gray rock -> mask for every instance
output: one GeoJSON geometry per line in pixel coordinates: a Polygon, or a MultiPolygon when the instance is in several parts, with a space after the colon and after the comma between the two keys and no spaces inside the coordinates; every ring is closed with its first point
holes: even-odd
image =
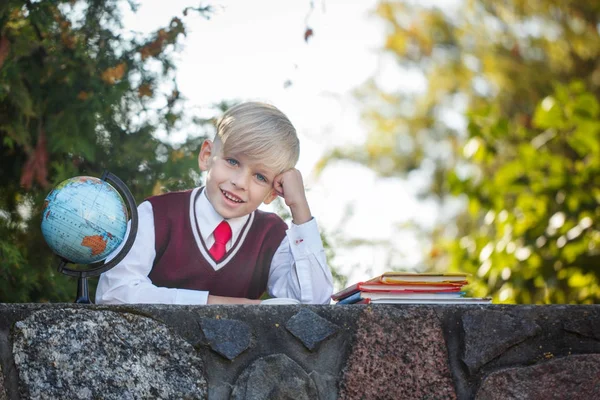
{"type": "Polygon", "coordinates": [[[4,382],[4,375],[3,373],[1,363],[0,366],[0,400],[7,400],[6,389],[5,391],[4,382]]]}
{"type": "Polygon", "coordinates": [[[484,365],[501,355],[510,348],[538,334],[541,329],[535,322],[523,319],[518,319],[505,312],[488,310],[479,310],[463,313],[462,320],[465,335],[464,340],[465,345],[462,359],[467,366],[471,375],[484,365]]]}
{"type": "Polygon", "coordinates": [[[600,355],[595,354],[577,355],[556,359],[531,366],[510,368],[498,371],[491,374],[484,380],[476,396],[478,400],[496,399],[511,400],[564,399],[577,400],[600,399],[600,355]]]}
{"type": "Polygon", "coordinates": [[[318,373],[314,371],[308,375],[312,378],[316,385],[319,395],[318,400],[337,400],[338,398],[337,390],[335,390],[337,386],[337,376],[332,375],[327,373],[318,373]]]}
{"type": "Polygon", "coordinates": [[[286,324],[286,329],[302,342],[306,348],[313,351],[319,347],[320,343],[335,333],[339,329],[336,325],[321,317],[312,311],[304,308],[290,319],[286,324]]]}
{"type": "Polygon", "coordinates": [[[256,360],[241,373],[234,386],[231,396],[231,400],[314,400],[319,398],[315,383],[307,373],[295,362],[284,354],[274,354],[256,360]]]}
{"type": "Polygon", "coordinates": [[[13,355],[18,372],[21,397],[28,399],[128,399],[169,398],[202,399],[207,397],[207,383],[205,378],[203,361],[197,356],[194,348],[163,325],[151,319],[132,314],[107,311],[94,311],[79,309],[37,311],[15,325],[13,335],[13,355]]]}
{"type": "Polygon", "coordinates": [[[582,336],[600,340],[600,313],[596,312],[586,312],[584,318],[576,319],[570,319],[563,322],[563,329],[568,332],[574,333],[582,336]]]}
{"type": "Polygon", "coordinates": [[[249,347],[251,338],[250,329],[249,325],[243,322],[235,320],[205,318],[201,320],[201,328],[206,340],[206,344],[213,350],[227,359],[232,360],[249,347]]]}

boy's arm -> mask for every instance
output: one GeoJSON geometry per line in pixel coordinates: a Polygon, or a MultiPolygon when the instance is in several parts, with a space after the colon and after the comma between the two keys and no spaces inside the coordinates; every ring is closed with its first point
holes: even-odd
{"type": "Polygon", "coordinates": [[[298,299],[303,303],[329,304],[333,288],[333,279],[327,263],[325,253],[316,220],[312,217],[304,189],[301,173],[296,168],[285,172],[275,178],[274,183],[274,190],[283,197],[292,214],[292,225],[273,258],[269,277],[268,286],[269,293],[275,297],[290,297],[298,299]]]}
{"type": "Polygon", "coordinates": [[[211,295],[209,293],[207,304],[260,304],[262,300],[257,300],[245,298],[228,297],[211,295]]]}
{"type": "Polygon", "coordinates": [[[303,181],[301,173],[296,169],[290,169],[277,176],[274,180],[274,189],[279,196],[283,197],[286,204],[290,209],[294,224],[301,225],[311,220],[312,217],[305,193],[303,181]]]}
{"type": "Polygon", "coordinates": [[[330,304],[333,291],[333,279],[325,255],[316,220],[314,218],[302,225],[292,224],[272,260],[267,287],[269,294],[274,297],[282,297],[295,298],[305,304],[330,304]]]}
{"type": "MultiPolygon", "coordinates": [[[[154,218],[151,204],[143,201],[138,208],[139,224],[137,236],[129,253],[118,265],[101,275],[97,287],[95,300],[97,304],[129,304],[136,303],[159,304],[190,304],[194,305],[211,304],[253,304],[260,301],[240,298],[229,298],[209,295],[209,292],[194,290],[158,287],[153,284],[148,276],[152,268],[155,256],[154,241],[154,218]]],[[[115,251],[115,255],[119,252],[115,251]]]]}

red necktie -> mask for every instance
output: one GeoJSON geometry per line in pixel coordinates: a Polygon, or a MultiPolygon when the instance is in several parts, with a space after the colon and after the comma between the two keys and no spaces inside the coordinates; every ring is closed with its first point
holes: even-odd
{"type": "Polygon", "coordinates": [[[212,256],[216,261],[220,261],[226,253],[226,246],[227,242],[231,239],[232,235],[231,227],[226,221],[222,221],[215,229],[213,233],[215,242],[209,251],[212,256]]]}

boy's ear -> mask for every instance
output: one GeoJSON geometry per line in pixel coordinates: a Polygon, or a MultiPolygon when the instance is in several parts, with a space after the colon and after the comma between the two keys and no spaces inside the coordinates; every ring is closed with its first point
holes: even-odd
{"type": "Polygon", "coordinates": [[[213,142],[207,138],[202,144],[198,157],[198,161],[199,167],[201,171],[207,171],[209,168],[209,164],[210,158],[213,152],[214,146],[213,142]]]}
{"type": "Polygon", "coordinates": [[[263,201],[263,203],[267,205],[269,204],[276,199],[278,195],[274,189],[271,189],[271,190],[268,195],[267,195],[263,201]]]}

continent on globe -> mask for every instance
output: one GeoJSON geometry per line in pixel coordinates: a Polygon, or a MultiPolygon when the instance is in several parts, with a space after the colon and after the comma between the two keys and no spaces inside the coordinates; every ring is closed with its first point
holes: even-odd
{"type": "Polygon", "coordinates": [[[92,252],[92,256],[95,256],[101,254],[105,251],[107,243],[101,235],[95,235],[91,236],[85,236],[81,242],[82,246],[89,247],[92,252]]]}

